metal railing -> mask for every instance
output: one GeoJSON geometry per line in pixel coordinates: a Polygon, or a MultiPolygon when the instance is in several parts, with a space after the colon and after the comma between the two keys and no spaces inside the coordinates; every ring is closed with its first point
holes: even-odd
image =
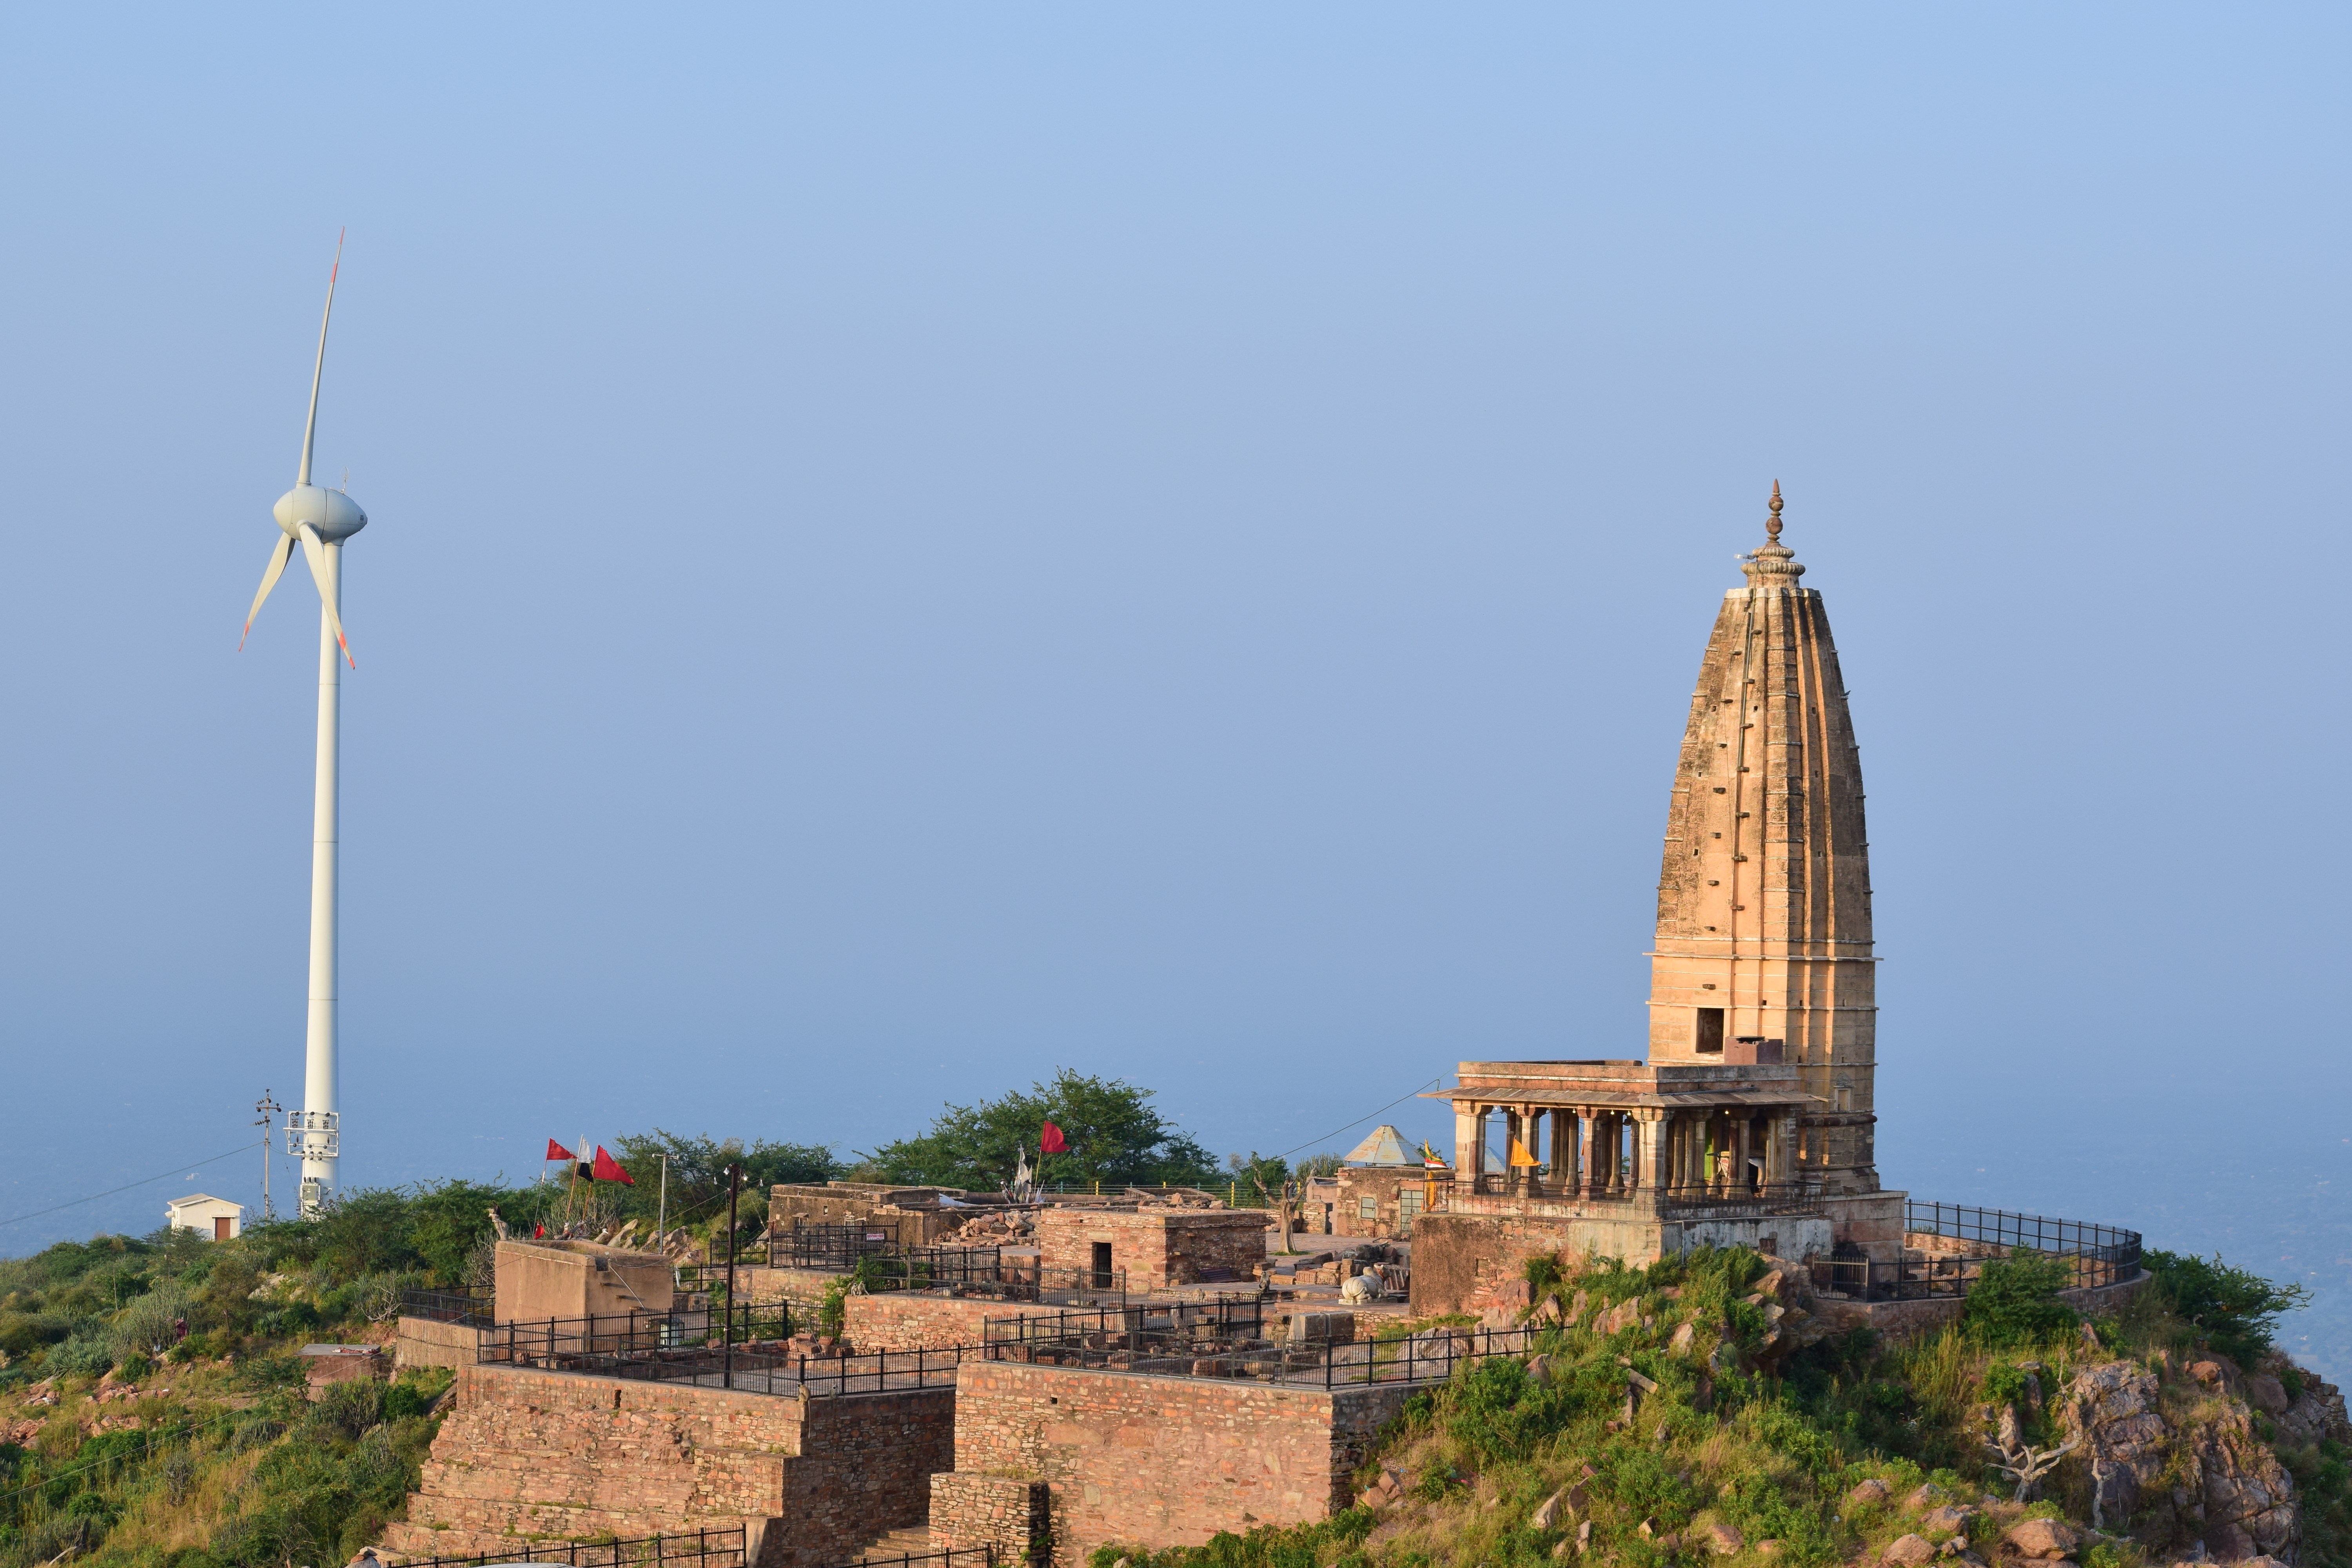
{"type": "Polygon", "coordinates": [[[1639,1184],[1631,1171],[1622,1171],[1587,1190],[1580,1183],[1540,1174],[1516,1175],[1500,1172],[1478,1173],[1469,1184],[1477,1194],[1591,1202],[1624,1202],[1646,1193],[1654,1194],[1662,1215],[1703,1214],[1710,1217],[1754,1217],[1769,1215],[1818,1214],[1823,1209],[1819,1178],[1766,1184],[1730,1182],[1673,1184],[1663,1186],[1639,1184]]]}
{"type": "Polygon", "coordinates": [[[793,1331],[791,1303],[779,1301],[667,1313],[635,1309],[628,1313],[492,1324],[481,1334],[478,1352],[478,1363],[530,1365],[553,1370],[589,1370],[585,1363],[677,1354],[688,1357],[705,1349],[716,1353],[732,1346],[740,1352],[761,1342],[788,1341],[793,1331]]]}
{"type": "Polygon", "coordinates": [[[987,1359],[1127,1373],[1271,1382],[1337,1389],[1353,1385],[1443,1382],[1459,1368],[1492,1355],[1521,1355],[1534,1349],[1538,1329],[1491,1330],[1447,1329],[1397,1339],[1332,1343],[1278,1341],[1265,1336],[1255,1300],[1227,1303],[1173,1303],[1166,1310],[1131,1307],[1122,1313],[1047,1313],[987,1322],[987,1359]]]}
{"type": "Polygon", "coordinates": [[[385,1560],[400,1568],[478,1568],[505,1563],[567,1563],[578,1568],[663,1568],[673,1563],[684,1568],[745,1568],[746,1530],[738,1527],[588,1542],[546,1539],[522,1541],[511,1551],[483,1555],[411,1557],[388,1554],[385,1560]]]}
{"type": "Polygon", "coordinates": [[[769,1233],[766,1238],[767,1263],[770,1267],[820,1268],[838,1273],[850,1271],[860,1258],[890,1255],[902,1250],[894,1224],[879,1223],[872,1225],[797,1225],[792,1229],[769,1233]]]}
{"type": "Polygon", "coordinates": [[[958,1363],[983,1355],[981,1345],[828,1355],[799,1353],[788,1348],[791,1322],[788,1304],[743,1304],[727,1315],[735,1331],[730,1341],[713,1331],[714,1315],[646,1313],[497,1325],[481,1335],[478,1362],[638,1381],[680,1383],[770,1394],[825,1396],[951,1386],[958,1363]]]}
{"type": "Polygon", "coordinates": [[[993,1544],[977,1548],[956,1549],[921,1553],[903,1553],[893,1555],[865,1555],[848,1563],[832,1565],[832,1568],[914,1568],[918,1565],[935,1564],[939,1568],[993,1568],[998,1559],[993,1544]]]}
{"type": "Polygon", "coordinates": [[[1808,1178],[1795,1182],[1730,1185],[1718,1188],[1701,1185],[1670,1186],[1658,1193],[1658,1207],[1661,1217],[1702,1216],[1712,1218],[1730,1218],[1817,1215],[1823,1212],[1822,1191],[1818,1178],[1808,1178]]]}
{"type": "Polygon", "coordinates": [[[2118,1227],[1965,1205],[1906,1201],[1906,1231],[1969,1241],[2001,1249],[2022,1248],[2046,1254],[2087,1258],[2137,1268],[2143,1242],[2140,1233],[2118,1227]]]}
{"type": "Polygon", "coordinates": [[[493,1321],[495,1292],[492,1287],[458,1287],[437,1289],[409,1289],[402,1292],[401,1315],[480,1327],[489,1327],[493,1321]]]}
{"type": "Polygon", "coordinates": [[[1816,1259],[1811,1268],[1815,1288],[1866,1301],[1964,1298],[1981,1277],[1986,1265],[2021,1252],[2056,1258],[2068,1265],[2068,1289],[2092,1289],[2125,1282],[2139,1276],[2143,1239],[2138,1233],[2116,1227],[1962,1205],[1906,1202],[1906,1234],[1938,1237],[1963,1242],[1967,1251],[1937,1252],[1908,1248],[1901,1260],[1881,1261],[1864,1258],[1816,1259]]]}

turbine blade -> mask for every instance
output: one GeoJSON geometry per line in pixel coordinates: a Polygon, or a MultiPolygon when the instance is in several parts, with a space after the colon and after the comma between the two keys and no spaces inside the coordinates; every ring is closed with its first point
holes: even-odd
{"type": "Polygon", "coordinates": [[[323,544],[315,530],[306,522],[299,531],[303,550],[338,645],[352,668],[356,668],[341,626],[329,574],[323,544]]]}
{"type": "Polygon", "coordinates": [[[238,645],[240,652],[257,613],[278,582],[290,558],[295,541],[282,533],[272,552],[257,593],[249,610],[238,645]]]}
{"type": "Polygon", "coordinates": [[[344,231],[339,231],[338,246],[335,260],[331,271],[330,284],[322,320],[308,419],[297,481],[298,487],[310,485],[319,394],[333,295],[340,267],[340,254],[342,247],[344,231]]]}

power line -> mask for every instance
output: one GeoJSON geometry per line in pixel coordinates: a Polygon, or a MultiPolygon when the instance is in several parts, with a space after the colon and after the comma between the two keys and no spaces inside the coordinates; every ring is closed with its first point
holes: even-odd
{"type": "Polygon", "coordinates": [[[1286,1159],[1288,1155],[1328,1140],[1391,1109],[1420,1095],[1425,1089],[1443,1082],[1443,1074],[1375,1110],[1342,1125],[1332,1132],[1309,1141],[1272,1157],[1278,1159],[1286,1159]]]}
{"type": "Polygon", "coordinates": [[[105,1192],[0,1221],[0,1226],[10,1225],[57,1212],[170,1178],[173,1173],[184,1168],[197,1168],[246,1152],[257,1145],[241,1144],[231,1151],[202,1160],[183,1163],[160,1174],[131,1183],[105,1192]]]}

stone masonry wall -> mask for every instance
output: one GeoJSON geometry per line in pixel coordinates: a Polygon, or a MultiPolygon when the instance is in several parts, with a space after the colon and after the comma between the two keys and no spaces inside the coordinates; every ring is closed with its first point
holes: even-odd
{"type": "Polygon", "coordinates": [[[398,1321],[394,1350],[395,1366],[404,1369],[421,1366],[467,1367],[476,1363],[481,1331],[472,1326],[403,1315],[398,1321]]]}
{"type": "Polygon", "coordinates": [[[510,1550],[515,1536],[588,1540],[789,1519],[790,1529],[770,1531],[757,1568],[808,1568],[845,1561],[885,1531],[921,1522],[928,1501],[929,1474],[951,1464],[954,1394],[949,1388],[808,1400],[494,1365],[460,1368],[454,1408],[436,1439],[404,1522],[391,1526],[383,1545],[394,1556],[467,1554],[510,1550]]]}
{"type": "Polygon", "coordinates": [[[845,1300],[845,1338],[859,1352],[940,1349],[982,1344],[984,1320],[1013,1317],[1024,1310],[1019,1304],[978,1298],[955,1298],[918,1292],[887,1291],[850,1296],[845,1300]]]}
{"type": "Polygon", "coordinates": [[[941,1472],[931,1477],[929,1549],[935,1552],[995,1547],[997,1563],[1010,1565],[1028,1562],[1050,1536],[1050,1488],[1042,1481],[958,1472],[941,1472]]]}
{"type": "Polygon", "coordinates": [[[1076,1568],[1096,1546],[1110,1543],[1202,1544],[1218,1531],[1319,1521],[1349,1504],[1349,1474],[1361,1462],[1373,1435],[1400,1410],[1411,1388],[1393,1384],[1329,1391],[1219,1379],[1174,1377],[992,1362],[968,1362],[959,1368],[955,1469],[960,1477],[1024,1479],[1045,1482],[1051,1496],[1052,1564],[1076,1568]]]}

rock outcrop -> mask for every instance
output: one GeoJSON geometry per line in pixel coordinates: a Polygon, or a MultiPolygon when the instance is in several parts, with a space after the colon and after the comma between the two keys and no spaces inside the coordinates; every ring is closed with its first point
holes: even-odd
{"type": "MultiPolygon", "coordinates": [[[[2152,1550],[2182,1547],[2199,1540],[2221,1563],[2240,1563],[2261,1552],[2291,1563],[2301,1534],[2293,1479],[2256,1428],[2254,1409],[2210,1375],[2168,1386],[2154,1373],[2126,1361],[2086,1366],[2068,1385],[2059,1415],[2069,1436],[2079,1436],[2092,1479],[2095,1528],[2130,1531],[2152,1550]]],[[[2324,1405],[2305,1418],[2323,1418],[2324,1405]]],[[[2280,1403],[2293,1409],[2280,1388],[2280,1403]]]]}

